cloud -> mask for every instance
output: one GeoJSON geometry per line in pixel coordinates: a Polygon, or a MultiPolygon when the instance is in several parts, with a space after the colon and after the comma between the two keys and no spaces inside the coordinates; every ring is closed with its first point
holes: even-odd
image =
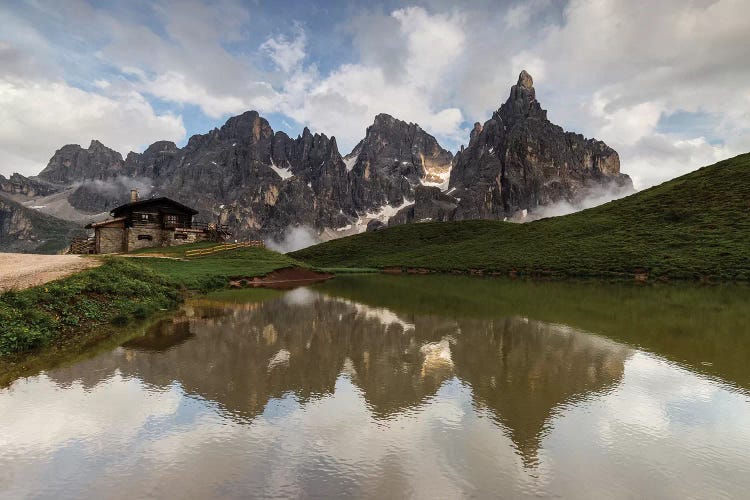
{"type": "MultiPolygon", "coordinates": [[[[703,137],[684,139],[672,134],[663,134],[655,132],[641,138],[632,144],[623,145],[619,146],[620,156],[626,158],[628,171],[631,175],[635,185],[642,188],[655,185],[705,165],[711,164],[743,152],[730,146],[710,143],[703,137]]],[[[744,151],[750,150],[750,140],[748,146],[744,151]]]]}
{"type": "Polygon", "coordinates": [[[177,141],[184,137],[185,129],[181,118],[170,113],[157,114],[145,98],[136,92],[129,92],[114,96],[108,96],[75,88],[62,82],[0,78],[0,154],[3,158],[0,173],[9,174],[16,171],[25,175],[37,174],[45,165],[52,153],[63,145],[73,143],[88,145],[92,138],[96,138],[116,150],[124,152],[136,150],[158,138],[177,141]]]}
{"type": "Polygon", "coordinates": [[[295,26],[295,35],[291,40],[283,35],[272,37],[265,41],[260,47],[261,51],[267,54],[270,59],[275,63],[278,68],[287,73],[299,65],[305,57],[306,35],[300,24],[295,26]]]}
{"type": "Polygon", "coordinates": [[[272,238],[265,241],[266,246],[270,249],[282,253],[293,252],[319,243],[320,241],[313,229],[305,226],[290,226],[284,232],[280,239],[272,238]]]}
{"type": "Polygon", "coordinates": [[[571,214],[586,209],[595,207],[629,195],[633,193],[631,190],[620,188],[616,186],[603,186],[589,189],[584,197],[575,203],[571,203],[564,200],[559,201],[550,205],[539,206],[532,211],[523,210],[520,214],[515,215],[512,221],[525,223],[544,218],[553,217],[571,214]]]}
{"type": "MultiPolygon", "coordinates": [[[[68,93],[83,92],[102,106],[108,100],[118,116],[147,125],[134,132],[110,119],[97,122],[95,136],[120,149],[181,135],[177,122],[186,106],[196,106],[203,115],[191,133],[200,133],[231,115],[250,109],[310,128],[336,137],[343,153],[359,141],[376,114],[384,112],[419,124],[453,150],[467,142],[470,122],[487,120],[506,98],[521,69],[527,69],[534,77],[538,97],[552,120],[567,129],[602,139],[620,152],[623,171],[633,176],[639,189],[694,169],[709,161],[750,150],[750,70],[745,56],[750,17],[737,15],[744,7],[742,0],[693,1],[665,0],[644,9],[640,3],[621,0],[533,0],[528,2],[479,0],[459,6],[445,0],[429,0],[390,8],[362,3],[328,11],[314,1],[306,12],[291,10],[273,18],[286,6],[250,9],[239,1],[163,0],[132,9],[116,5],[100,7],[78,0],[63,3],[0,4],[0,20],[6,28],[0,41],[0,79],[22,88],[65,86],[68,93]],[[660,121],[676,113],[716,117],[709,126],[660,130],[660,121]]],[[[12,116],[18,135],[38,139],[59,127],[70,132],[64,137],[88,136],[92,127],[86,111],[80,128],[70,106],[54,105],[66,114],[46,113],[46,123],[12,116]]],[[[30,156],[28,140],[5,148],[5,157],[29,172],[63,143],[40,144],[30,156]]],[[[15,168],[4,162],[3,171],[15,168]]]]}
{"type": "Polygon", "coordinates": [[[545,62],[549,85],[557,87],[551,99],[543,102],[550,110],[550,117],[569,128],[597,136],[620,152],[623,170],[633,176],[637,187],[647,187],[714,161],[750,150],[750,117],[747,112],[750,87],[750,68],[744,63],[750,18],[735,15],[742,3],[732,0],[701,2],[662,1],[645,10],[637,2],[573,0],[566,5],[561,24],[546,27],[545,34],[530,52],[545,62]],[[679,111],[724,116],[724,124],[716,134],[724,138],[723,143],[712,143],[705,137],[682,133],[661,134],[658,129],[659,118],[679,111]],[[673,156],[664,157],[668,150],[673,156]]]}
{"type": "Polygon", "coordinates": [[[464,120],[461,110],[457,107],[444,104],[452,67],[464,51],[463,17],[457,14],[440,14],[432,15],[422,8],[408,8],[394,11],[388,18],[378,17],[372,25],[358,24],[357,40],[363,55],[363,63],[343,64],[326,76],[319,75],[316,67],[306,68],[299,66],[293,73],[289,83],[282,88],[281,110],[300,123],[308,124],[314,129],[336,137],[345,153],[363,137],[366,128],[378,113],[388,113],[402,120],[419,123],[426,130],[457,146],[467,133],[461,127],[464,120]],[[397,45],[399,52],[392,61],[383,51],[390,52],[397,45]],[[375,34],[383,27],[388,33],[375,34]]]}
{"type": "Polygon", "coordinates": [[[444,15],[438,14],[432,15],[422,8],[412,7],[394,11],[391,16],[399,22],[400,31],[406,43],[406,57],[404,70],[408,73],[410,82],[414,85],[422,88],[433,93],[446,77],[449,69],[463,53],[465,42],[463,19],[459,14],[444,15]]]}
{"type": "Polygon", "coordinates": [[[278,97],[272,85],[276,81],[273,77],[257,68],[252,59],[229,51],[226,46],[245,41],[244,28],[250,18],[248,11],[233,2],[204,3],[195,0],[187,2],[164,2],[155,4],[153,15],[156,22],[161,24],[165,34],[161,34],[143,25],[109,17],[106,22],[111,28],[110,41],[101,51],[101,55],[129,76],[119,84],[167,102],[196,105],[210,118],[216,119],[254,109],[263,112],[272,112],[277,105],[278,97]]]}
{"type": "Polygon", "coordinates": [[[364,135],[366,127],[371,124],[377,113],[388,113],[403,120],[419,123],[428,131],[447,137],[464,136],[461,130],[462,116],[458,108],[432,109],[429,100],[415,85],[389,82],[386,76],[380,68],[360,65],[345,65],[338,71],[319,81],[310,80],[310,86],[299,89],[299,93],[287,88],[282,109],[299,123],[309,124],[314,129],[337,137],[345,152],[356,144],[364,135]]]}

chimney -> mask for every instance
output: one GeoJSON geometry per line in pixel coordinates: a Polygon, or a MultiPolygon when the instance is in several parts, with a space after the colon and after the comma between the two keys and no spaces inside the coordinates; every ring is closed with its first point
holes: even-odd
{"type": "Polygon", "coordinates": [[[138,201],[138,190],[134,189],[133,188],[130,192],[130,199],[131,203],[134,203],[138,201]]]}

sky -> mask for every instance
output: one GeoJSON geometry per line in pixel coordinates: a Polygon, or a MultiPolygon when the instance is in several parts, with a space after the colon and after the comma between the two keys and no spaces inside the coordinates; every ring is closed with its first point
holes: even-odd
{"type": "Polygon", "coordinates": [[[522,68],[532,74],[538,98],[551,121],[569,130],[605,141],[620,153],[622,171],[632,176],[637,188],[645,188],[706,165],[750,150],[750,0],[592,0],[466,1],[425,0],[408,2],[294,0],[290,1],[233,0],[27,1],[6,0],[0,4],[0,174],[36,175],[63,144],[88,145],[93,138],[122,153],[141,151],[156,140],[171,140],[182,146],[190,136],[222,125],[228,117],[255,108],[277,129],[295,137],[305,128],[335,137],[343,155],[359,141],[376,114],[383,112],[418,125],[437,137],[443,147],[455,151],[467,143],[472,123],[486,121],[507,97],[522,68]]]}

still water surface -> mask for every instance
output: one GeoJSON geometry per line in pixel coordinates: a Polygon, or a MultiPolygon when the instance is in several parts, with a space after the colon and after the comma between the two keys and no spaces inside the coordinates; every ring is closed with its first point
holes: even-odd
{"type": "Polygon", "coordinates": [[[177,314],[130,334],[120,347],[16,381],[0,390],[0,497],[98,498],[291,496],[421,498],[554,496],[574,498],[746,498],[750,487],[750,295],[747,288],[640,287],[584,284],[521,283],[460,277],[344,276],[322,285],[282,292],[263,290],[221,293],[186,304],[177,314]]]}

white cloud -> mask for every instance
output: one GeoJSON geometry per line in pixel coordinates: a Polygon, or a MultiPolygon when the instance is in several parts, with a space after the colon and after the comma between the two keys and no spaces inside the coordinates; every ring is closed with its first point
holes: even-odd
{"type": "Polygon", "coordinates": [[[195,104],[201,107],[204,113],[211,118],[219,118],[228,114],[237,114],[249,109],[256,109],[262,112],[272,110],[279,97],[269,84],[262,82],[245,82],[245,88],[250,95],[226,94],[216,94],[187,74],[171,71],[160,73],[152,79],[143,78],[138,88],[143,92],[165,100],[183,104],[195,104]]]}
{"type": "Polygon", "coordinates": [[[615,137],[619,143],[632,144],[654,131],[664,110],[664,106],[653,102],[643,102],[627,108],[621,108],[611,111],[607,110],[609,102],[598,93],[593,95],[592,104],[592,115],[600,119],[604,124],[599,127],[599,132],[602,136],[615,137]]]}
{"type": "MultiPolygon", "coordinates": [[[[445,105],[443,97],[455,63],[464,51],[463,20],[459,15],[431,15],[423,8],[409,8],[395,11],[390,17],[398,22],[390,26],[394,31],[388,35],[400,40],[402,64],[379,65],[382,58],[372,57],[379,49],[371,43],[367,49],[373,63],[343,64],[326,76],[319,75],[315,67],[306,68],[298,67],[282,90],[282,111],[300,123],[308,124],[314,129],[336,137],[345,154],[363,137],[366,128],[378,113],[388,113],[402,120],[419,123],[426,130],[455,145],[465,138],[466,131],[461,129],[463,114],[458,107],[445,105]]],[[[390,47],[392,38],[382,47],[390,47]]],[[[372,37],[366,37],[369,45],[372,37]]]]}
{"type": "MultiPolygon", "coordinates": [[[[505,99],[521,68],[529,71],[535,79],[537,95],[552,120],[569,130],[600,138],[620,152],[623,171],[632,175],[640,188],[699,167],[703,162],[750,150],[750,67],[745,63],[750,17],[741,15],[744,0],[693,1],[666,0],[644,7],[639,3],[620,0],[571,0],[566,3],[537,0],[526,2],[474,2],[457,7],[451,2],[432,0],[419,7],[405,7],[382,13],[355,8],[333,17],[327,35],[343,44],[352,44],[355,52],[342,61],[315,58],[347,51],[320,51],[318,26],[304,18],[263,34],[254,11],[233,0],[209,3],[200,0],[155,2],[146,13],[150,21],[72,0],[63,4],[29,4],[33,16],[24,18],[16,8],[0,6],[6,41],[0,41],[0,78],[21,78],[27,87],[48,87],[74,74],[76,83],[58,83],[74,94],[84,81],[98,92],[82,91],[102,107],[105,101],[145,126],[127,133],[121,125],[102,119],[94,136],[120,149],[178,135],[174,120],[182,105],[197,105],[207,117],[218,119],[250,109],[282,114],[317,131],[336,136],[344,153],[360,139],[376,114],[382,112],[419,124],[452,149],[469,140],[463,122],[485,121],[505,99]],[[721,117],[701,134],[687,130],[659,130],[660,120],[677,112],[721,117]],[[92,46],[90,54],[77,45],[59,47],[46,25],[32,21],[34,16],[54,21],[68,38],[92,46]],[[157,115],[140,95],[174,104],[174,115],[157,115]],[[102,67],[122,73],[101,75],[102,67]]],[[[77,130],[70,106],[54,104],[61,111],[43,125],[13,116],[19,135],[38,139],[59,127],[80,136],[89,135],[90,119],[77,130]]],[[[30,155],[23,143],[5,150],[5,156],[28,172],[39,167],[62,142],[30,155]]]]}
{"type": "Polygon", "coordinates": [[[185,130],[181,117],[170,114],[157,114],[143,96],[133,91],[114,96],[107,96],[92,92],[87,92],[60,82],[33,81],[14,79],[0,79],[0,154],[5,159],[0,166],[0,173],[9,174],[15,171],[26,175],[36,174],[44,167],[54,151],[65,144],[76,143],[87,147],[92,138],[98,139],[110,147],[124,153],[141,148],[157,139],[179,140],[185,136],[185,130]]]}
{"type": "Polygon", "coordinates": [[[736,15],[742,8],[742,1],[724,0],[708,3],[667,0],[644,9],[637,2],[573,0],[566,7],[562,24],[545,28],[545,35],[530,51],[545,62],[549,85],[555,88],[549,101],[543,102],[550,110],[550,117],[573,129],[597,136],[620,152],[623,171],[632,175],[638,187],[647,187],[721,159],[750,150],[750,117],[747,112],[750,87],[750,69],[745,62],[750,18],[736,15]],[[724,143],[710,143],[706,137],[677,132],[666,134],[659,131],[660,118],[679,111],[723,115],[723,124],[715,135],[724,138],[724,143]]]}
{"type": "Polygon", "coordinates": [[[429,99],[415,86],[405,83],[389,82],[380,68],[360,65],[346,65],[319,82],[311,82],[310,88],[302,89],[300,94],[287,90],[284,97],[288,100],[283,107],[284,112],[299,122],[309,124],[316,130],[335,135],[346,152],[363,137],[366,128],[378,113],[388,113],[403,120],[419,123],[428,131],[444,136],[463,136],[460,126],[463,118],[458,108],[432,109],[429,99]]]}
{"type": "Polygon", "coordinates": [[[399,23],[401,34],[406,41],[406,57],[404,70],[409,74],[409,81],[412,85],[422,88],[428,92],[433,92],[443,81],[448,76],[447,72],[461,55],[464,49],[465,43],[463,20],[460,15],[431,15],[423,8],[412,7],[394,11],[392,15],[399,23]]]}
{"type": "Polygon", "coordinates": [[[287,73],[299,65],[305,57],[306,34],[300,25],[295,26],[295,36],[291,39],[283,35],[279,35],[268,39],[261,45],[260,49],[275,63],[278,68],[287,73]]]}
{"type": "Polygon", "coordinates": [[[641,138],[637,142],[617,146],[620,155],[624,158],[627,172],[631,174],[636,187],[643,188],[655,185],[706,165],[737,155],[741,152],[725,145],[711,144],[703,137],[685,139],[669,134],[652,133],[641,138]]]}

